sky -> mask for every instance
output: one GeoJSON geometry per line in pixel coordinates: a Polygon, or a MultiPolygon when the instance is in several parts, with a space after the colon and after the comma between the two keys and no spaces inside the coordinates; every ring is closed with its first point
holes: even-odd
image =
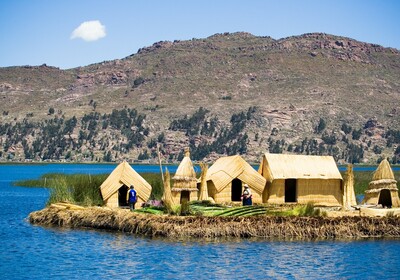
{"type": "Polygon", "coordinates": [[[138,52],[139,48],[149,46],[158,41],[188,40],[194,38],[205,38],[217,33],[244,31],[257,36],[269,36],[276,39],[313,32],[319,32],[348,37],[356,40],[400,49],[400,1],[395,0],[235,0],[0,0],[0,67],[46,64],[64,69],[78,67],[109,60],[120,59],[138,52]]]}

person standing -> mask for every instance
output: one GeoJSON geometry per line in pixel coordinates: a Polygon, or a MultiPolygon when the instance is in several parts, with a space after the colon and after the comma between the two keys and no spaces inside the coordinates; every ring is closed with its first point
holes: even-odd
{"type": "Polygon", "coordinates": [[[132,212],[135,208],[135,206],[137,199],[137,194],[135,190],[133,184],[132,186],[131,184],[130,189],[128,193],[128,197],[127,202],[129,203],[130,209],[132,212]]]}
{"type": "Polygon", "coordinates": [[[244,206],[248,205],[252,205],[252,197],[251,190],[250,190],[248,185],[246,183],[244,186],[244,190],[242,196],[242,205],[244,206]]]}

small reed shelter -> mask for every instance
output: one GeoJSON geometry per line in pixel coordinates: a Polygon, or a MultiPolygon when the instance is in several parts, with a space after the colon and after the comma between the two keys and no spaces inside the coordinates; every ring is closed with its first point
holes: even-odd
{"type": "Polygon", "coordinates": [[[192,162],[190,158],[190,153],[188,148],[185,149],[185,154],[183,159],[179,165],[175,174],[172,179],[173,179],[173,186],[171,190],[172,197],[174,205],[178,205],[186,202],[198,199],[198,192],[196,174],[192,162]]]}
{"type": "Polygon", "coordinates": [[[252,193],[254,203],[262,203],[262,196],[266,183],[266,179],[262,176],[249,164],[239,155],[233,156],[221,157],[208,169],[206,177],[208,196],[213,198],[216,203],[240,202],[244,186],[244,183],[248,185],[252,193]]]}
{"type": "Polygon", "coordinates": [[[354,177],[353,166],[352,164],[348,164],[345,176],[344,185],[343,205],[343,209],[350,210],[354,209],[352,207],[356,205],[357,205],[355,193],[354,188],[354,177]]]}
{"type": "Polygon", "coordinates": [[[365,192],[365,195],[362,204],[381,205],[386,208],[396,207],[400,207],[400,203],[398,193],[397,182],[395,178],[394,174],[387,159],[382,160],[377,169],[374,173],[372,180],[369,184],[368,188],[365,192]]]}
{"type": "Polygon", "coordinates": [[[316,156],[300,155],[278,154],[264,153],[258,172],[267,180],[266,187],[263,193],[263,203],[270,203],[278,204],[289,203],[302,203],[300,204],[313,203],[319,206],[343,206],[344,189],[343,188],[343,179],[332,156],[316,156]]]}
{"type": "Polygon", "coordinates": [[[140,208],[142,203],[147,201],[149,199],[152,189],[151,185],[142,177],[125,161],[124,161],[116,167],[102,184],[100,188],[103,200],[106,206],[115,208],[116,207],[123,207],[128,206],[127,201],[127,195],[130,185],[133,185],[137,193],[137,208],[140,208]]]}

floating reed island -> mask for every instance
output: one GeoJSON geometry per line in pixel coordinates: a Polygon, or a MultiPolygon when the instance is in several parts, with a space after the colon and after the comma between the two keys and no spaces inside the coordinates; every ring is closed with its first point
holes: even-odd
{"type": "MultiPolygon", "coordinates": [[[[344,180],[332,157],[272,154],[264,154],[258,172],[238,155],[218,159],[209,169],[207,165],[201,164],[201,175],[198,180],[190,156],[190,152],[186,148],[185,155],[172,179],[167,169],[163,177],[162,200],[150,200],[151,196],[155,197],[153,187],[126,162],[120,163],[94,193],[100,189],[102,201],[105,207],[84,207],[67,203],[54,203],[42,210],[29,214],[30,223],[48,226],[61,226],[73,228],[89,228],[111,230],[143,235],[151,237],[196,238],[256,237],[261,238],[296,238],[305,239],[328,238],[400,237],[400,200],[398,194],[397,182],[387,160],[383,160],[374,174],[362,204],[357,205],[354,187],[353,167],[349,165],[344,180]],[[138,208],[132,212],[126,210],[128,186],[133,184],[137,192],[138,208]],[[254,206],[240,206],[244,187],[251,187],[254,206]],[[158,205],[150,204],[159,201],[158,205]]],[[[67,187],[61,194],[70,192],[75,188],[67,187]]],[[[66,198],[81,198],[81,195],[71,195],[66,198]]],[[[99,201],[85,198],[81,201],[99,201]]],[[[56,196],[58,202],[62,196],[56,196]]]]}
{"type": "Polygon", "coordinates": [[[235,217],[207,216],[189,216],[155,215],[131,212],[124,209],[113,209],[102,207],[84,207],[55,204],[37,212],[32,212],[29,216],[29,221],[33,224],[48,226],[56,226],[74,228],[87,228],[117,231],[151,237],[194,238],[224,238],[228,237],[243,238],[277,238],[286,239],[290,238],[309,239],[327,238],[331,239],[385,237],[400,237],[400,218],[389,215],[384,217],[351,216],[329,217],[266,216],[235,217]]]}

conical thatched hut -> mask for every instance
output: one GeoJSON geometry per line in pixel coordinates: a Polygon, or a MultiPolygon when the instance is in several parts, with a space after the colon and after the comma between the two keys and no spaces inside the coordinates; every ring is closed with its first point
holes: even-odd
{"type": "Polygon", "coordinates": [[[375,205],[380,204],[384,207],[389,207],[387,208],[396,207],[400,207],[400,203],[398,194],[397,181],[396,181],[392,170],[388,161],[385,158],[379,165],[376,171],[374,172],[372,180],[369,184],[369,188],[365,191],[365,195],[362,204],[370,204],[375,205]]]}
{"type": "Polygon", "coordinates": [[[267,180],[267,185],[263,194],[263,202],[279,204],[296,202],[304,204],[308,203],[312,203],[323,206],[342,206],[344,193],[343,188],[343,179],[332,156],[314,156],[264,153],[258,172],[267,180]]]}
{"type": "Polygon", "coordinates": [[[262,194],[265,188],[266,180],[249,164],[239,155],[231,156],[219,158],[207,171],[207,185],[208,195],[213,198],[216,203],[240,202],[244,184],[248,184],[253,196],[253,203],[262,203],[262,194]]]}
{"type": "Polygon", "coordinates": [[[111,207],[119,207],[128,206],[126,201],[127,197],[127,193],[130,185],[134,185],[135,189],[137,193],[137,207],[140,208],[142,203],[147,201],[150,196],[152,188],[150,184],[143,178],[125,161],[124,161],[116,167],[102,184],[100,187],[101,193],[106,206],[111,207]]]}
{"type": "Polygon", "coordinates": [[[176,205],[181,204],[188,201],[197,200],[198,196],[197,182],[196,175],[192,162],[190,158],[190,153],[188,147],[185,151],[185,155],[183,159],[179,165],[175,174],[172,179],[173,179],[173,187],[171,191],[173,199],[173,203],[176,205]]]}

